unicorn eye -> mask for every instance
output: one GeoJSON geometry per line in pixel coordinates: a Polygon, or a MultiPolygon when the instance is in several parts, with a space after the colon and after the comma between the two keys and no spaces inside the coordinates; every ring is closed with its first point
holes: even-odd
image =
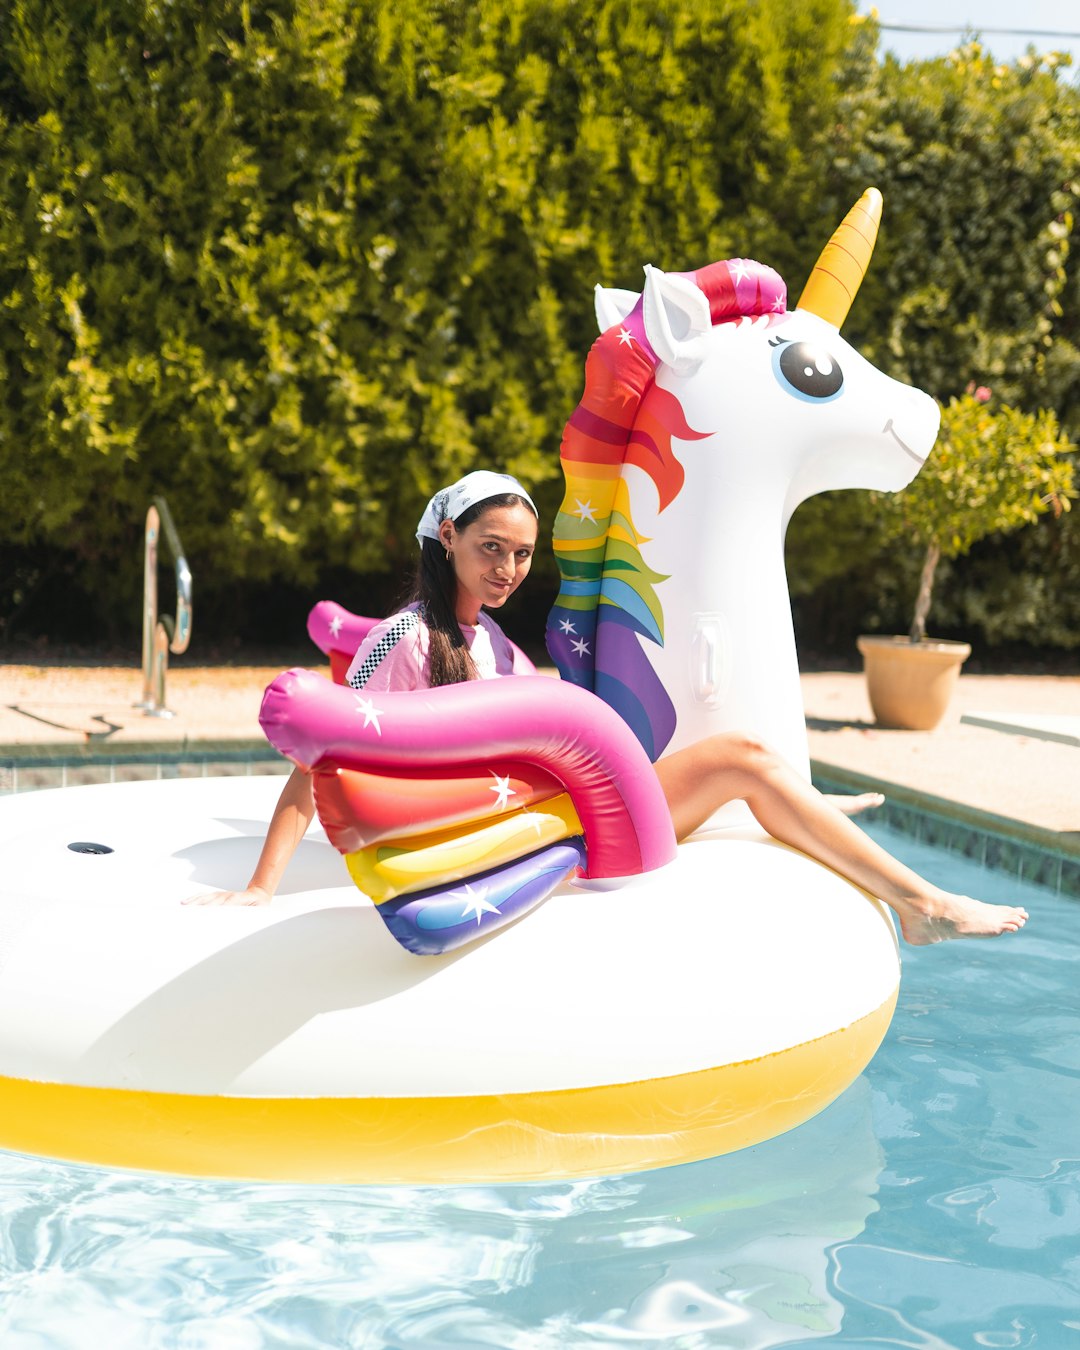
{"type": "Polygon", "coordinates": [[[839,365],[826,349],[808,342],[783,342],[775,346],[773,356],[774,373],[783,388],[793,396],[805,401],[820,402],[831,400],[841,394],[843,383],[843,374],[839,365]]]}

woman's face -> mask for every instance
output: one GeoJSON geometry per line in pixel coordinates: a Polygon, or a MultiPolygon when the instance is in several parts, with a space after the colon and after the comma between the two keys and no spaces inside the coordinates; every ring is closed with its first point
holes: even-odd
{"type": "Polygon", "coordinates": [[[491,506],[463,530],[458,530],[452,521],[444,521],[440,529],[440,538],[450,553],[458,584],[457,615],[458,621],[475,625],[481,605],[490,609],[501,607],[526,577],[530,569],[537,539],[538,523],[535,514],[524,505],[516,504],[512,506],[491,506]]]}

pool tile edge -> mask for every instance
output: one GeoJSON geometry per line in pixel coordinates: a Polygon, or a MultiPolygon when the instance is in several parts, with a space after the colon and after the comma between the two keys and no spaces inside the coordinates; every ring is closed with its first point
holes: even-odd
{"type": "Polygon", "coordinates": [[[875,819],[916,840],[970,857],[973,861],[1070,898],[1080,899],[1080,832],[1058,832],[1026,822],[988,812],[914,789],[813,759],[811,766],[813,782],[824,792],[882,792],[886,803],[873,813],[875,819]]]}

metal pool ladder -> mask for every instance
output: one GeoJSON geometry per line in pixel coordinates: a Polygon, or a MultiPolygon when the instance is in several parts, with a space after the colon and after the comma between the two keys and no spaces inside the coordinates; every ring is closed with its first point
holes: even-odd
{"type": "Polygon", "coordinates": [[[189,646],[192,624],[192,576],[166,500],[157,496],[147,511],[145,531],[142,670],[143,674],[143,696],[134,706],[148,716],[170,718],[176,715],[165,706],[165,684],[169,652],[181,655],[189,646]],[[158,616],[157,574],[159,537],[162,531],[174,562],[177,588],[175,616],[158,616]]]}

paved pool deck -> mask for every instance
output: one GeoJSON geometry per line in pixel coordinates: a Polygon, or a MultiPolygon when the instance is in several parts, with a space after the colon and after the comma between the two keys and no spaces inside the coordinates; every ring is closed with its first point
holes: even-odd
{"type": "MultiPolygon", "coordinates": [[[[817,777],[842,791],[878,786],[898,808],[928,801],[947,816],[1052,848],[1080,864],[1080,676],[963,675],[946,720],[932,732],[886,730],[875,726],[860,673],[825,672],[803,674],[802,683],[811,755],[817,777]]],[[[267,749],[256,719],[262,692],[280,666],[188,666],[179,661],[168,674],[167,701],[174,718],[147,717],[133,706],[142,693],[140,671],[124,666],[0,665],[0,791],[11,790],[11,766],[94,760],[104,756],[198,753],[207,758],[267,749]]]]}

